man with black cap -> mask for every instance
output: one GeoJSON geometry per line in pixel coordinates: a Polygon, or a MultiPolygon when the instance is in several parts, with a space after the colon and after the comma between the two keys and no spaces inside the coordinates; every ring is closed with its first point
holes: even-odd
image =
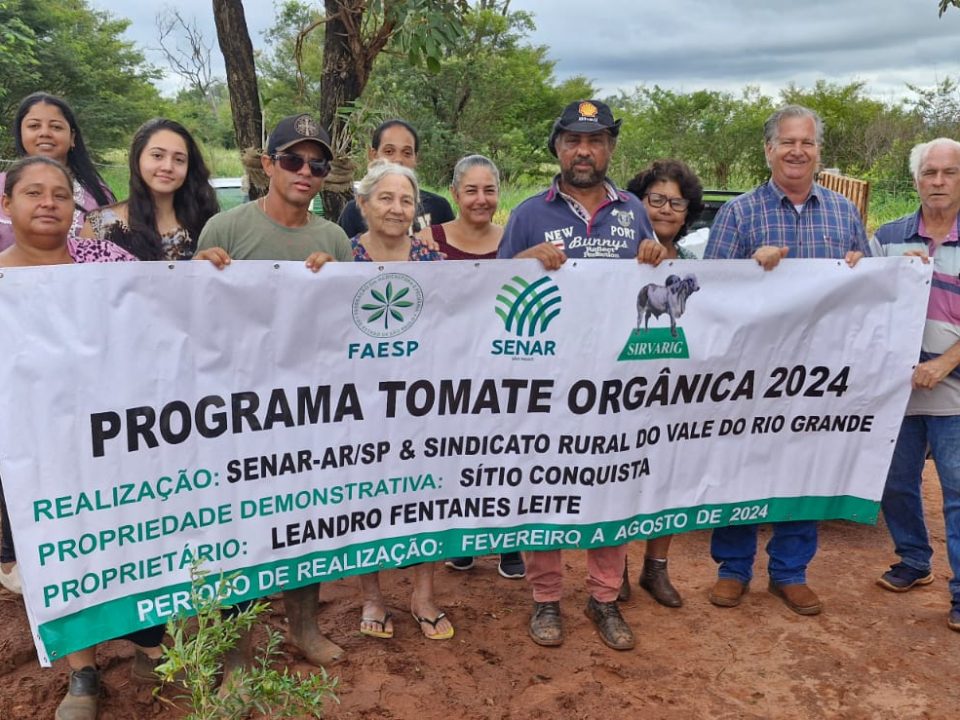
{"type": "MultiPolygon", "coordinates": [[[[498,252],[498,258],[538,258],[547,270],[558,270],[567,258],[626,258],[657,265],[666,253],[657,240],[642,203],[633,195],[618,190],[606,174],[620,128],[607,105],[597,100],[571,102],[554,124],[547,146],[560,162],[560,173],[547,190],[522,202],[510,215],[498,252]]],[[[602,641],[613,649],[626,650],[634,648],[634,636],[620,613],[616,602],[625,566],[626,546],[593,548],[587,551],[589,600],[584,612],[596,625],[602,641]]],[[[560,605],[562,590],[562,563],[560,550],[525,553],[527,577],[533,589],[534,608],[529,627],[530,638],[542,646],[559,646],[563,639],[560,605]]]]}
{"type": "MultiPolygon", "coordinates": [[[[267,151],[261,157],[262,166],[270,181],[267,196],[218,214],[209,220],[200,236],[195,260],[209,260],[221,269],[233,259],[305,261],[314,272],[330,260],[352,262],[353,256],[349,241],[340,226],[309,213],[310,202],[322,188],[333,158],[328,134],[310,115],[302,114],[282,119],[269,137],[267,151]]],[[[319,583],[283,592],[292,641],[312,664],[323,666],[336,662],[343,656],[343,650],[321,633],[316,623],[319,601],[319,583]]],[[[230,688],[230,673],[250,662],[250,634],[246,633],[224,661],[224,687],[230,688]]]]}
{"type": "Polygon", "coordinates": [[[244,204],[212,217],[201,233],[195,259],[210,260],[219,266],[229,263],[230,259],[278,260],[305,260],[314,270],[328,260],[352,261],[352,252],[346,235],[338,225],[310,213],[310,203],[323,187],[324,179],[329,173],[333,155],[328,134],[310,115],[300,114],[282,119],[270,135],[266,152],[261,157],[261,164],[270,181],[267,195],[254,202],[244,204]]]}

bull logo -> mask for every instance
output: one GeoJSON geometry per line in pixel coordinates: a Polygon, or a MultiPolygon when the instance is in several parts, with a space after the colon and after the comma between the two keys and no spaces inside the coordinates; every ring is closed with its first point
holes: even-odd
{"type": "Polygon", "coordinates": [[[637,301],[637,332],[643,324],[643,330],[647,332],[650,316],[657,318],[664,314],[669,315],[671,336],[677,338],[676,320],[683,315],[688,297],[693,293],[700,289],[694,274],[688,274],[682,279],[676,275],[668,276],[664,286],[652,283],[645,285],[638,294],[637,301]]]}

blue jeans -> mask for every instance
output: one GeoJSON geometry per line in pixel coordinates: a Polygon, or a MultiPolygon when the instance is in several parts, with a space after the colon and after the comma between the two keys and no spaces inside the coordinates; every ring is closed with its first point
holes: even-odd
{"type": "MultiPolygon", "coordinates": [[[[817,549],[817,521],[791,521],[771,524],[773,533],[766,549],[769,556],[768,571],[770,579],[778,584],[806,583],[805,572],[817,549]]],[[[747,584],[753,576],[753,566],[757,548],[757,537],[758,525],[736,525],[714,529],[711,538],[711,554],[715,562],[719,563],[718,577],[737,580],[747,584]]]]}
{"type": "Polygon", "coordinates": [[[947,553],[953,576],[949,583],[949,588],[954,604],[960,603],[960,415],[952,416],[917,415],[905,417],[900,430],[882,498],[881,507],[895,546],[895,551],[905,565],[922,572],[928,572],[931,567],[932,552],[924,519],[921,486],[922,475],[928,442],[930,447],[942,487],[947,553]]]}

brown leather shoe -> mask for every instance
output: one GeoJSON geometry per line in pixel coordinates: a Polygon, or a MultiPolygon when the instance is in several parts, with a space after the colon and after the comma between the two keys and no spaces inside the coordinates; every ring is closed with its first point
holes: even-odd
{"type": "Polygon", "coordinates": [[[672,608],[678,608],[682,606],[682,598],[672,584],[669,578],[666,559],[645,558],[643,570],[639,579],[639,585],[644,589],[660,604],[672,608]]]}
{"type": "Polygon", "coordinates": [[[532,640],[539,645],[549,647],[562,645],[563,639],[562,623],[559,600],[550,602],[534,602],[534,608],[529,625],[529,634],[532,640]]]}
{"type": "Polygon", "coordinates": [[[803,615],[818,615],[822,610],[822,603],[818,597],[805,583],[779,584],[771,580],[769,584],[769,592],[782,599],[787,606],[796,613],[803,615]]]}
{"type": "Polygon", "coordinates": [[[716,606],[723,607],[735,607],[739,605],[743,596],[747,593],[749,588],[748,584],[732,578],[720,578],[716,583],[712,589],[709,596],[709,601],[716,606]]]}
{"type": "Polygon", "coordinates": [[[601,640],[609,647],[616,650],[629,650],[634,648],[635,644],[633,633],[621,615],[616,602],[599,602],[591,596],[584,610],[586,616],[595,623],[601,640]]]}
{"type": "Polygon", "coordinates": [[[70,673],[68,692],[59,705],[55,713],[55,720],[96,720],[100,687],[100,674],[96,668],[88,666],[80,670],[75,670],[70,673]]]}

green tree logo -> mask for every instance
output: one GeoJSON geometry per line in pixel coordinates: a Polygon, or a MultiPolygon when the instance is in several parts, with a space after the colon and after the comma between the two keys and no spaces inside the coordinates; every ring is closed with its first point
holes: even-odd
{"type": "Polygon", "coordinates": [[[399,273],[385,273],[365,283],[356,293],[353,303],[353,318],[359,329],[370,336],[383,338],[396,336],[407,330],[415,323],[421,312],[423,303],[423,293],[418,283],[410,276],[399,273]]]}
{"type": "Polygon", "coordinates": [[[495,312],[503,321],[506,330],[520,337],[526,336],[531,337],[546,330],[549,324],[560,312],[561,297],[559,289],[550,277],[546,276],[532,283],[519,276],[515,276],[501,287],[501,293],[497,295],[495,312]]]}

